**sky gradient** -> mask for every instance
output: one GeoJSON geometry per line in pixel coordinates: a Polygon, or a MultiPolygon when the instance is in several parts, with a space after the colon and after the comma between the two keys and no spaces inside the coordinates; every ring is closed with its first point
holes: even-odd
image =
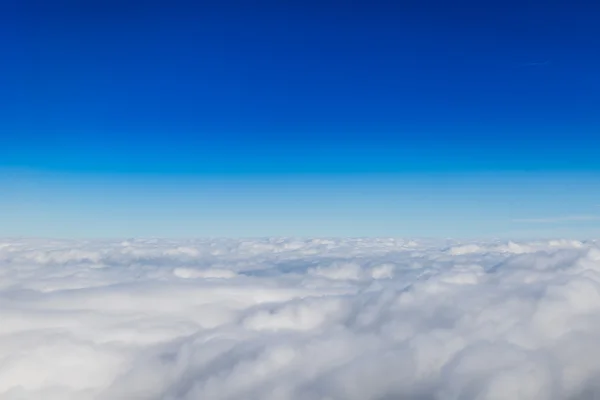
{"type": "Polygon", "coordinates": [[[0,45],[3,50],[0,78],[0,236],[254,236],[285,235],[318,236],[592,236],[600,234],[600,157],[600,26],[597,22],[600,5],[565,2],[542,6],[526,2],[293,2],[289,3],[201,2],[44,1],[3,2],[0,16],[0,45]]]}

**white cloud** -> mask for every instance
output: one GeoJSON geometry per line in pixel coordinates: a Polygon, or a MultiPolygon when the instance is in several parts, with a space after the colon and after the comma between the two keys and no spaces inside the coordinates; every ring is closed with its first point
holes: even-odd
{"type": "Polygon", "coordinates": [[[223,240],[207,241],[130,240],[126,242],[94,241],[7,240],[0,244],[0,399],[183,399],[305,400],[470,399],[585,399],[600,396],[600,350],[596,344],[600,333],[600,243],[564,240],[519,242],[404,241],[399,239],[223,240]]]}

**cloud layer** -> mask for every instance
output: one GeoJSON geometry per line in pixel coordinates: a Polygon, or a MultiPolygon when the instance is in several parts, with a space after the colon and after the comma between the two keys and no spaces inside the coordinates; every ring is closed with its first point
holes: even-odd
{"type": "Polygon", "coordinates": [[[594,399],[600,394],[600,243],[562,240],[538,242],[437,242],[388,239],[305,240],[266,239],[256,240],[169,241],[165,240],[91,241],[9,240],[0,242],[0,399],[85,400],[89,399],[342,400],[574,399],[594,399]]]}

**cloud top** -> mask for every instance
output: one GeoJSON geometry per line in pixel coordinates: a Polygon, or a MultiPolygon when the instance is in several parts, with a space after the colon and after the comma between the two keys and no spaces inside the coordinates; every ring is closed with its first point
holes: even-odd
{"type": "Polygon", "coordinates": [[[307,400],[320,399],[379,400],[399,398],[453,400],[462,399],[585,399],[600,396],[600,351],[596,343],[600,333],[600,245],[594,241],[467,242],[388,239],[296,239],[155,241],[151,240],[99,241],[7,240],[0,244],[0,399],[206,399],[307,400]]]}

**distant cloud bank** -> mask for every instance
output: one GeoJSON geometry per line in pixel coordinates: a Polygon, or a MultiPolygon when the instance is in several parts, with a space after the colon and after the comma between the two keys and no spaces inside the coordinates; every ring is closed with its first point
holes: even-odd
{"type": "Polygon", "coordinates": [[[0,399],[73,400],[97,399],[268,400],[500,399],[513,400],[586,399],[600,397],[600,241],[467,242],[388,239],[306,239],[222,240],[140,240],[112,241],[0,240],[0,399]]]}

